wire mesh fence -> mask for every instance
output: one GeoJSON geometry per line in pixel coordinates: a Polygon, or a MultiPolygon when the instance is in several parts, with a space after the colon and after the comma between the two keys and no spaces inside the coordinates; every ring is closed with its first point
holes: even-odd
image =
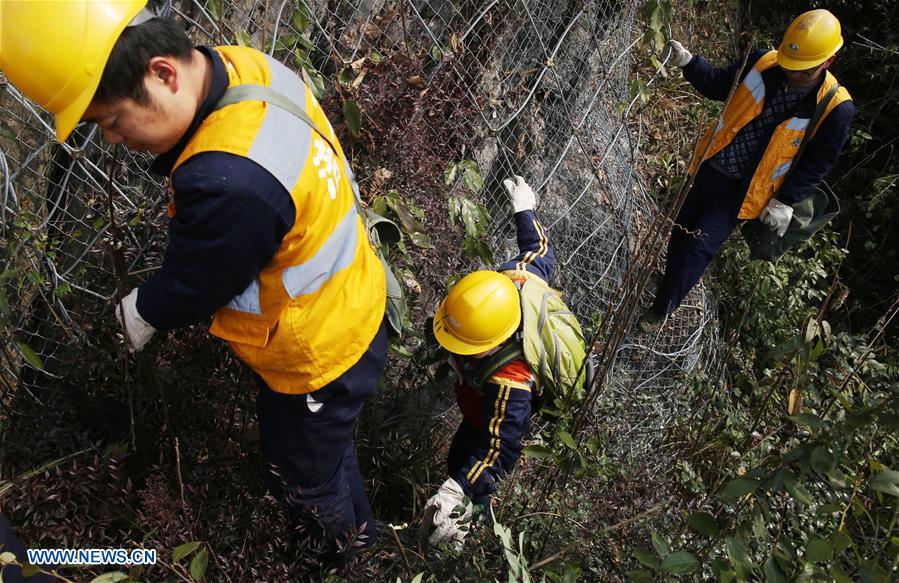
{"type": "MultiPolygon", "coordinates": [[[[639,100],[628,90],[634,54],[641,35],[637,25],[638,1],[598,0],[589,2],[536,0],[440,1],[180,0],[159,5],[160,13],[180,19],[198,44],[241,43],[265,51],[304,75],[323,95],[323,103],[354,161],[366,199],[388,188],[398,190],[425,211],[423,224],[438,248],[414,249],[409,273],[421,288],[415,297],[417,326],[424,327],[451,274],[473,268],[477,261],[464,259],[459,237],[448,225],[446,197],[464,190],[462,182],[444,183],[447,164],[473,159],[484,184],[476,196],[494,216],[487,237],[498,261],[514,253],[514,232],[501,182],[511,174],[523,175],[538,193],[538,213],[547,228],[559,262],[555,283],[588,330],[596,330],[598,320],[618,307],[636,283],[635,271],[653,268],[657,258],[641,256],[640,242],[659,212],[640,179],[637,146],[628,124],[639,100]],[[342,122],[342,101],[352,96],[362,110],[362,133],[352,138],[342,122]]],[[[0,306],[3,321],[1,402],[8,411],[11,396],[24,393],[35,399],[100,344],[121,341],[97,332],[115,329],[112,308],[117,282],[111,266],[110,251],[118,245],[135,282],[159,266],[164,252],[167,193],[163,179],[148,174],[149,158],[120,151],[110,180],[113,155],[94,126],[81,126],[67,144],[54,143],[51,118],[3,81],[0,85],[0,172],[2,176],[2,263],[0,306]],[[113,220],[120,235],[113,238],[113,220]]],[[[712,367],[718,343],[712,322],[714,302],[700,285],[680,309],[655,335],[632,331],[617,349],[597,409],[597,418],[616,439],[612,450],[621,463],[651,468],[664,433],[684,397],[677,384],[683,374],[712,367]]]]}

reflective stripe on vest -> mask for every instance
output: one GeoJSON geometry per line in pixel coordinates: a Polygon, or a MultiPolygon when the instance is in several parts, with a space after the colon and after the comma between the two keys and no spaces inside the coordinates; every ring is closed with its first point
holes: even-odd
{"type": "MultiPolygon", "coordinates": [[[[757,61],[737,87],[730,102],[717,121],[704,135],[694,152],[689,171],[694,174],[700,163],[713,157],[731,142],[743,127],[760,114],[764,106],[765,88],[762,72],[777,65],[776,56],[778,51],[769,51],[757,61]]],[[[753,175],[738,216],[741,220],[757,218],[770,199],[775,196],[790,168],[810,119],[793,116],[777,126],[753,175]]],[[[841,86],[829,103],[821,119],[827,116],[834,107],[851,98],[847,90],[841,86]]],[[[816,101],[820,101],[837,81],[829,71],[825,71],[825,78],[816,95],[816,101]]],[[[811,129],[810,140],[816,131],[816,127],[811,129]]]]}
{"type": "MultiPolygon", "coordinates": [[[[291,113],[259,101],[242,101],[212,112],[202,123],[175,164],[175,169],[195,154],[210,151],[225,152],[248,158],[269,172],[290,193],[295,209],[295,222],[270,262],[250,285],[216,313],[209,332],[228,341],[239,357],[255,370],[274,391],[296,394],[309,393],[336,379],[360,359],[376,335],[384,316],[386,293],[384,271],[367,238],[362,218],[358,216],[342,150],[335,154],[324,139],[291,113]]],[[[256,50],[244,47],[217,47],[229,74],[229,88],[246,82],[268,86],[299,103],[339,151],[338,140],[317,101],[299,77],[277,61],[256,50]]]]}

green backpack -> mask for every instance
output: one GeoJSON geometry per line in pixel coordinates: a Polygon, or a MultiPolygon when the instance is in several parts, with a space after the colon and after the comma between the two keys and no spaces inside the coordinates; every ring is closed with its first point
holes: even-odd
{"type": "MultiPolygon", "coordinates": [[[[593,381],[593,360],[587,357],[587,347],[581,327],[576,317],[564,302],[559,291],[552,288],[541,278],[527,274],[524,283],[515,282],[519,292],[522,314],[522,321],[519,329],[512,341],[506,343],[494,354],[484,358],[469,381],[478,391],[492,375],[512,361],[523,357],[533,370],[543,391],[545,401],[550,402],[556,397],[578,401],[583,395],[584,389],[593,381]]],[[[508,271],[503,274],[521,276],[521,271],[508,271]]]]}
{"type": "MultiPolygon", "coordinates": [[[[344,160],[349,179],[354,193],[357,211],[363,219],[372,245],[385,270],[386,282],[386,304],[385,313],[388,325],[388,331],[397,338],[401,338],[404,327],[409,318],[409,311],[402,285],[396,277],[387,259],[385,246],[399,243],[402,239],[402,234],[398,226],[392,221],[376,213],[369,208],[362,208],[358,184],[348,162],[344,160]]],[[[228,88],[216,106],[216,110],[241,101],[262,101],[278,107],[294,115],[309,126],[327,142],[336,155],[338,151],[326,136],[304,110],[289,98],[266,86],[251,84],[245,84],[228,88]]]]}

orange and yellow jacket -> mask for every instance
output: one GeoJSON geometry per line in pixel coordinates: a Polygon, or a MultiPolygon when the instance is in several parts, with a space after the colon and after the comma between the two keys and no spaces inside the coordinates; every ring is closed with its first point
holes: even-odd
{"type": "MultiPolygon", "coordinates": [[[[810,139],[796,169],[788,176],[803,136],[817,104],[837,81],[827,70],[819,86],[802,101],[793,115],[775,127],[769,140],[762,141],[754,172],[748,184],[746,194],[738,215],[742,219],[757,218],[772,197],[776,197],[785,204],[793,204],[804,198],[824,177],[835,164],[847,136],[854,109],[849,92],[841,86],[827,106],[821,121],[811,131],[810,139]]],[[[727,107],[699,141],[690,165],[690,173],[695,172],[700,163],[711,158],[728,145],[742,128],[763,111],[766,95],[772,95],[784,81],[784,74],[776,62],[776,51],[757,51],[747,60],[747,69],[727,107]]],[[[725,100],[742,62],[718,69],[699,56],[695,56],[683,69],[684,77],[705,96],[712,99],[725,100]]]]}
{"type": "Polygon", "coordinates": [[[374,338],[383,320],[386,297],[384,271],[368,240],[362,218],[357,212],[347,164],[335,134],[311,91],[297,75],[267,55],[247,47],[220,47],[203,51],[215,65],[211,89],[192,126],[176,148],[155,161],[155,169],[170,173],[170,242],[160,271],[139,288],[138,311],[154,327],[166,329],[194,323],[214,314],[210,333],[228,341],[235,351],[274,391],[294,394],[315,391],[335,379],[357,362],[374,338]],[[227,88],[246,83],[268,86],[299,103],[338,149],[336,156],[325,140],[291,113],[259,101],[242,101],[216,110],[215,105],[227,88]]]}

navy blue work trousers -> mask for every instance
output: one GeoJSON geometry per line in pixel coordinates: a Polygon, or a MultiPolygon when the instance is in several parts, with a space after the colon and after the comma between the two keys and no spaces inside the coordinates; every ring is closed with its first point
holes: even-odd
{"type": "MultiPolygon", "coordinates": [[[[4,515],[0,512],[0,553],[11,552],[19,563],[29,563],[25,548],[13,531],[12,527],[4,515]]],[[[61,580],[56,577],[40,573],[27,577],[21,574],[21,567],[9,565],[0,569],[0,579],[5,583],[53,583],[61,580]]],[[[53,571],[55,566],[43,566],[47,571],[53,571]]]]}
{"type": "Polygon", "coordinates": [[[740,221],[737,217],[748,186],[748,181],[728,176],[711,167],[707,161],[701,165],[690,190],[676,219],[668,246],[665,272],[659,284],[652,310],[661,316],[669,315],[679,306],[684,298],[698,281],[712,258],[740,221]]]}
{"type": "Polygon", "coordinates": [[[259,387],[257,410],[266,480],[270,492],[287,506],[290,522],[332,556],[337,552],[337,542],[344,544],[351,532],[363,534],[365,538],[355,539],[365,547],[375,544],[376,529],[369,501],[364,490],[353,441],[354,428],[365,401],[375,393],[378,382],[384,370],[387,356],[387,335],[384,323],[367,350],[356,364],[335,380],[320,389],[308,394],[291,395],[273,391],[257,376],[259,387]]]}

